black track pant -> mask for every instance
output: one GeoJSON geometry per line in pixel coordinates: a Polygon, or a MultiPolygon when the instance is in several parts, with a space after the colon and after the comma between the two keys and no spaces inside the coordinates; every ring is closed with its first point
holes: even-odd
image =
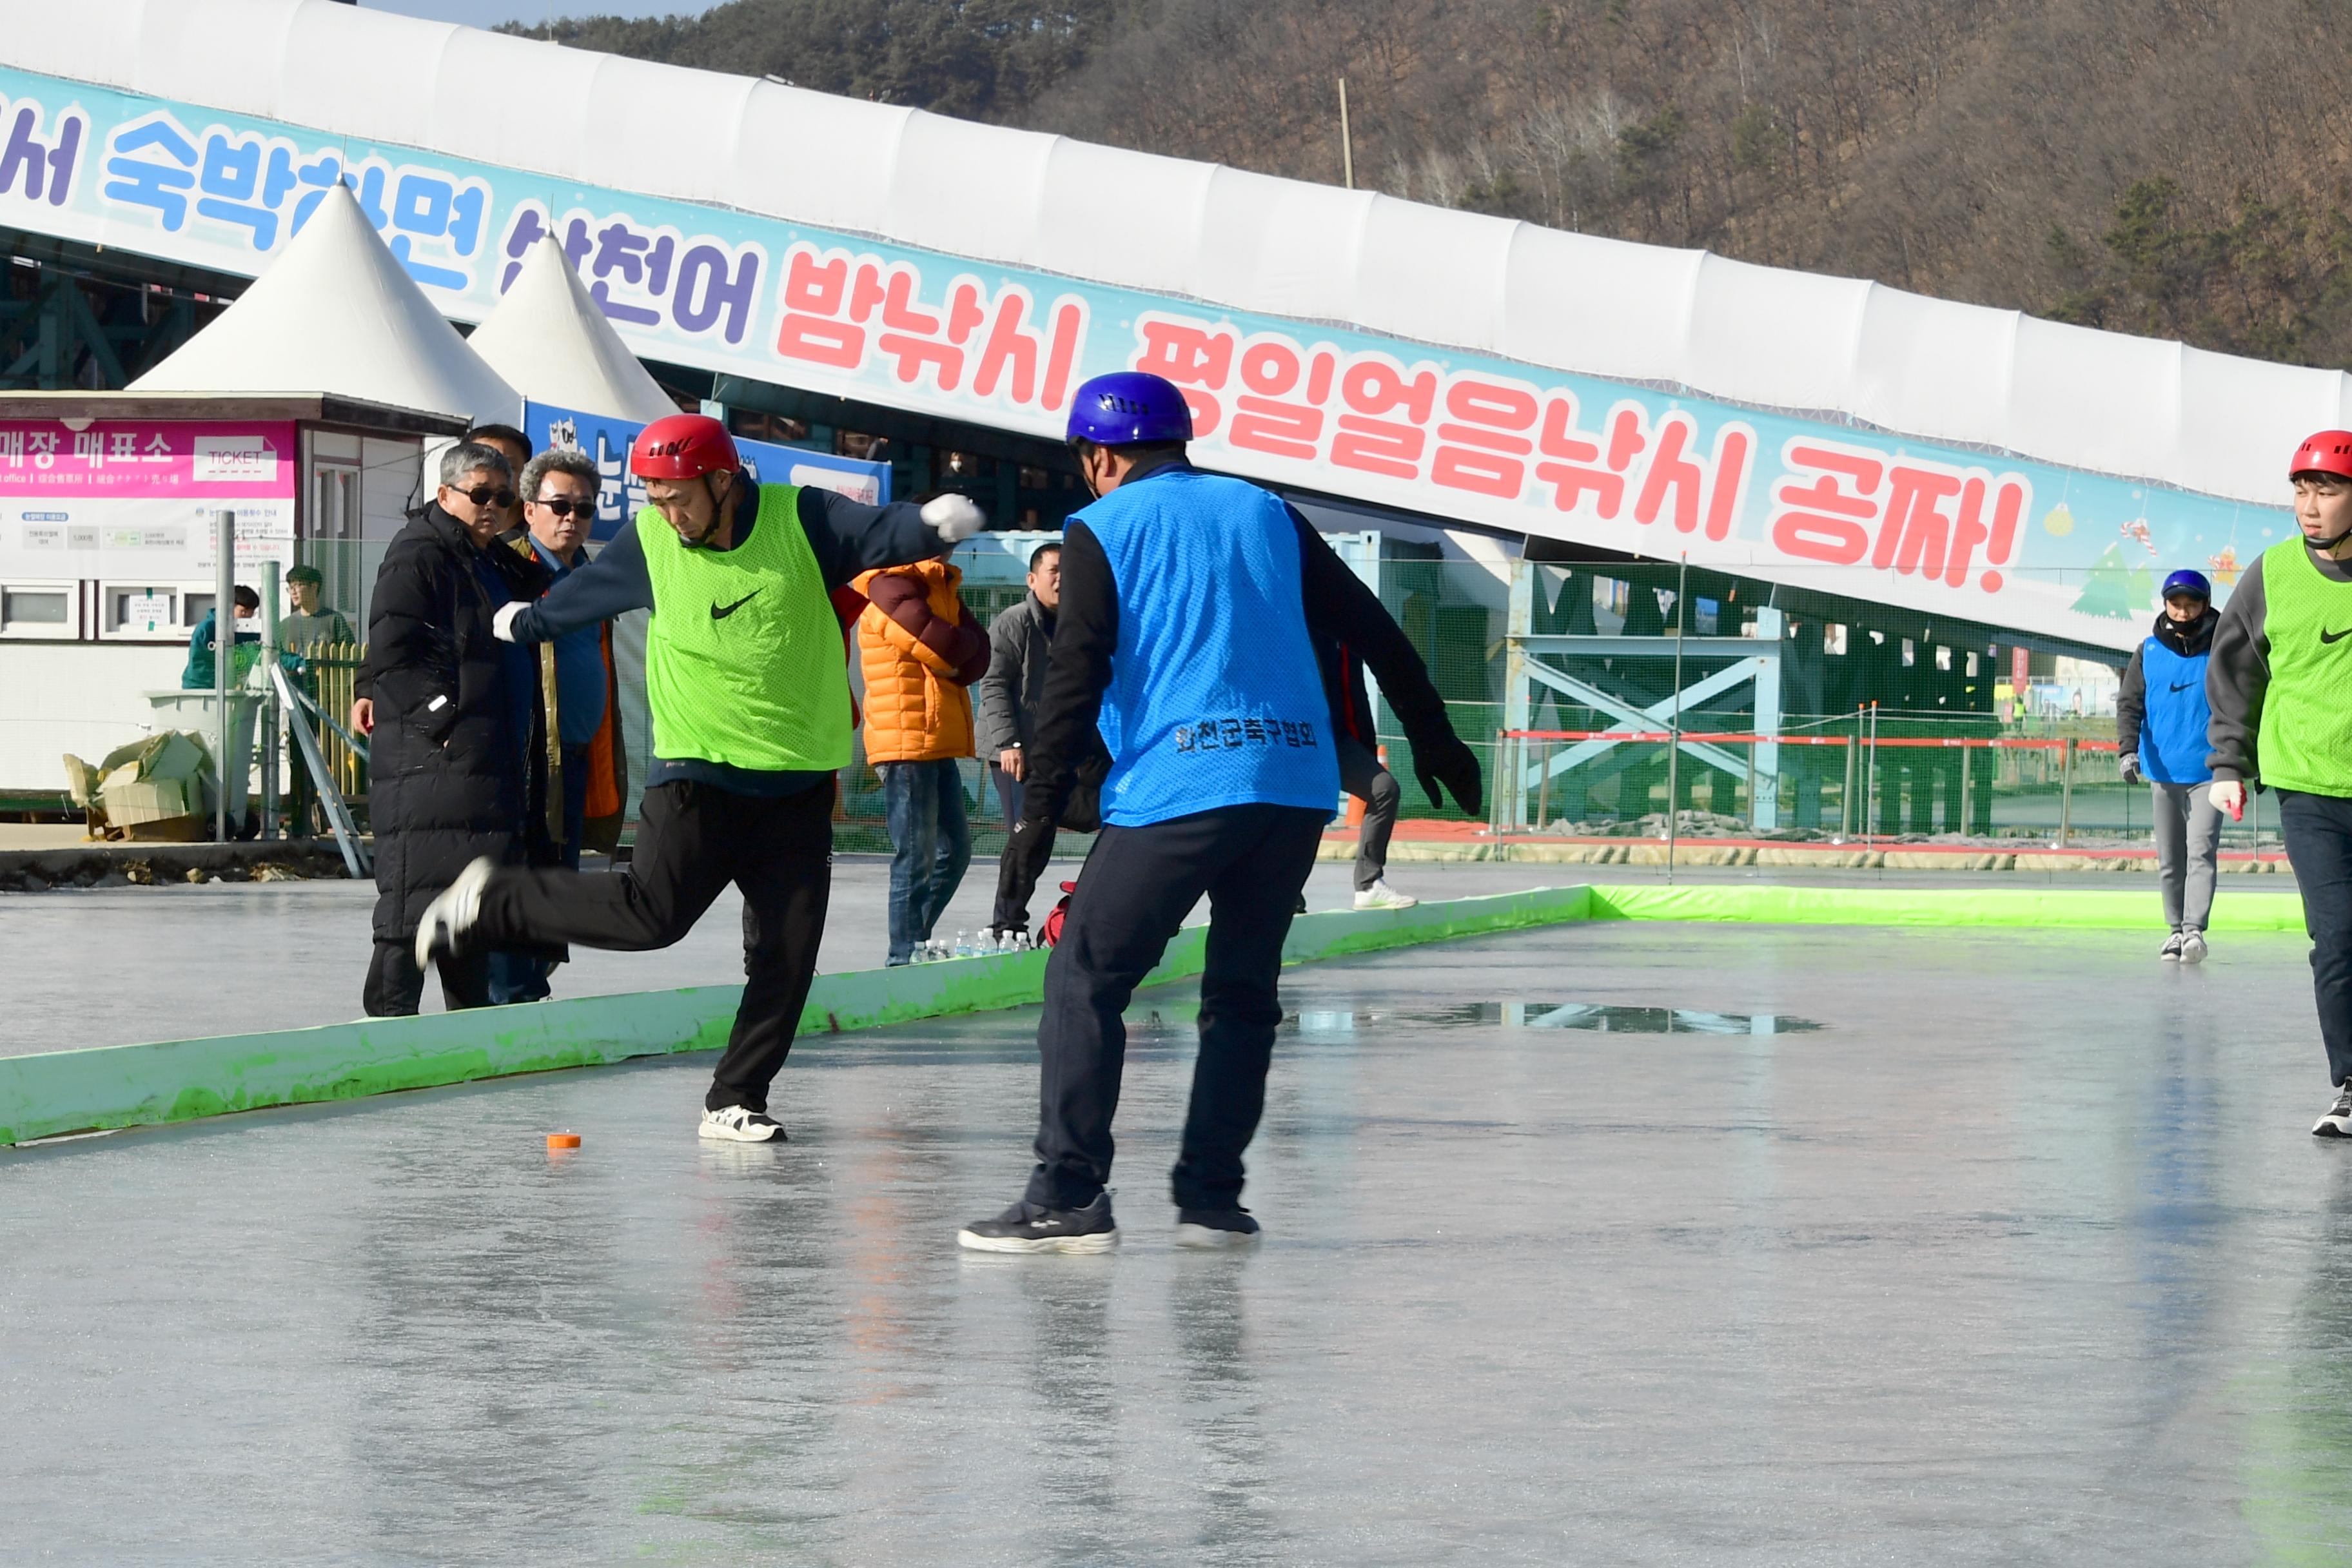
{"type": "MultiPolygon", "coordinates": [[[[409,1016],[419,1013],[425,977],[415,961],[413,939],[375,942],[363,987],[363,1009],[370,1016],[409,1016]]],[[[489,1005],[489,954],[476,951],[462,957],[444,953],[436,955],[436,967],[441,979],[445,1005],[450,1011],[489,1005]]]]}
{"type": "Polygon", "coordinates": [[[2312,948],[2311,960],[2319,1024],[2333,1086],[2352,1080],[2352,799],[2281,790],[2275,792],[2287,853],[2300,889],[2312,948]]]}
{"type": "Polygon", "coordinates": [[[1297,898],[1312,868],[1328,811],[1245,804],[1139,827],[1105,826],[1084,864],[1060,942],[1048,959],[1041,1026],[1041,1120],[1027,1200],[1055,1209],[1089,1205],[1108,1180],[1113,1154],[1112,1122],[1120,1089],[1126,1037],[1122,1015],[1134,991],[1203,893],[1212,904],[1199,1016],[1200,1046],[1180,1157],[1171,1181],[1179,1207],[1221,1209],[1237,1206],[1244,1184],[1243,1156],[1261,1117],[1273,1043],[1283,1015],[1276,990],[1282,949],[1297,898]]]}
{"type": "Polygon", "coordinates": [[[488,882],[469,946],[564,942],[630,952],[663,948],[682,939],[730,880],[744,893],[745,991],[705,1105],[710,1110],[736,1105],[764,1111],[769,1087],[785,1061],[809,991],[828,909],[833,788],[824,783],[782,798],[755,798],[695,781],[660,784],[646,791],[632,861],[625,871],[610,874],[502,868],[488,882]]]}

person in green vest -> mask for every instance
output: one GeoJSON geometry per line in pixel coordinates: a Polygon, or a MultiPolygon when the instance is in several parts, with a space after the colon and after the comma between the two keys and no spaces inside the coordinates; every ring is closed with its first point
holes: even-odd
{"type": "Polygon", "coordinates": [[[478,859],[424,912],[415,943],[422,963],[441,952],[565,943],[635,952],[680,941],[730,881],[744,894],[746,987],[698,1130],[705,1139],[756,1142],[782,1139],[783,1128],[768,1111],[769,1090],[789,1051],[814,970],[829,896],[834,774],[850,761],[852,726],[844,641],[829,593],[866,570],[938,556],[986,525],[980,509],[961,496],[945,495],[924,505],[866,506],[824,489],[754,482],[719,421],[683,413],[653,422],[634,443],[630,462],[649,502],[591,563],[570,574],[542,599],[499,609],[494,635],[517,643],[549,640],[635,609],[649,609],[646,682],[654,743],[631,863],[616,875],[506,868],[478,859]]]}
{"type": "Polygon", "coordinates": [[[2211,803],[2234,819],[2242,816],[2249,784],[2273,791],[2287,852],[2304,903],[2318,1018],[2336,1101],[2312,1130],[2316,1137],[2352,1138],[2352,430],[2317,432],[2299,446],[2289,466],[2299,533],[2264,550],[2242,574],[2215,627],[2207,677],[2211,803]]]}

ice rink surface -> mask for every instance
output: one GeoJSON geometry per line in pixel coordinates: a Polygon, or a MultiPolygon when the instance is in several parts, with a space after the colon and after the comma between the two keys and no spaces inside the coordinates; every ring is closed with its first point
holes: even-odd
{"type": "Polygon", "coordinates": [[[1191,1064],[1188,985],[1139,1002],[1115,1187],[1125,1247],[1101,1258],[964,1256],[952,1231],[1016,1195],[1034,1112],[1034,1014],[997,1015],[811,1042],[779,1083],[788,1147],[704,1147],[691,1136],[709,1057],[571,1072],[0,1153],[0,1487],[8,1551],[60,1562],[1213,1563],[2234,1563],[2345,1562],[2352,1544],[2352,1149],[2306,1135],[2326,1099],[2300,937],[2229,937],[2201,970],[2158,965],[2151,935],[1606,923],[1297,969],[1247,1199],[1269,1228],[1255,1256],[1177,1253],[1163,1185],[1191,1064]],[[542,1134],[563,1128],[584,1146],[551,1157],[542,1134]]]}

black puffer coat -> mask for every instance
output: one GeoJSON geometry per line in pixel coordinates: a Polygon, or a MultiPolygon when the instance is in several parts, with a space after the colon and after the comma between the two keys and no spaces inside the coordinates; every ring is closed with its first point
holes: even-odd
{"type": "Polygon", "coordinates": [[[515,734],[505,662],[515,650],[492,636],[493,614],[508,599],[534,599],[547,588],[550,575],[541,563],[501,546],[478,549],[457,521],[436,504],[416,514],[391,542],[376,580],[369,616],[367,654],[356,687],[375,703],[370,801],[379,893],[373,928],[377,941],[412,939],[425,904],[478,855],[518,865],[525,860],[528,735],[515,734]],[[506,589],[495,595],[483,576],[486,563],[506,589]]]}

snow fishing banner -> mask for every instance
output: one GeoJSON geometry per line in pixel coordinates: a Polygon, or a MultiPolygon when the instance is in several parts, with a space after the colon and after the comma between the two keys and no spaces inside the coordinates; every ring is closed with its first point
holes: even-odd
{"type": "Polygon", "coordinates": [[[1698,564],[1884,603],[2122,648],[2140,640],[2163,574],[2184,565],[2208,571],[2224,598],[2242,564],[2293,527],[2284,501],[2275,509],[1364,334],[903,247],[751,214],[592,186],[0,68],[0,223],[242,275],[258,274],[337,181],[350,186],[394,255],[448,316],[478,321],[494,307],[531,243],[552,233],[624,339],[644,356],[1057,439],[1078,383],[1116,367],[1150,369],[1183,385],[1194,409],[1201,461],[1229,471],[1433,515],[1698,564]]]}

